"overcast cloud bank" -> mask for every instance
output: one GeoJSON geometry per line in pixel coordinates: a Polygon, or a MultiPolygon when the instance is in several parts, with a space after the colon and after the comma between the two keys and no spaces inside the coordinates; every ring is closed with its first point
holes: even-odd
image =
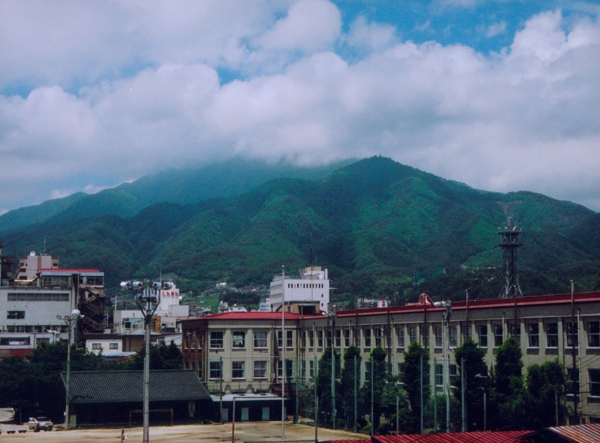
{"type": "MultiPolygon", "coordinates": [[[[170,166],[200,165],[237,156],[315,165],[344,158],[382,155],[435,174],[490,191],[531,190],[600,210],[600,33],[597,5],[580,3],[577,15],[556,8],[525,17],[511,44],[491,53],[462,43],[443,44],[435,39],[411,39],[391,23],[375,22],[360,14],[345,23],[345,2],[332,3],[324,0],[284,1],[112,1],[25,1],[0,2],[0,177],[0,212],[85,190],[91,192],[170,166]]],[[[482,39],[507,32],[506,21],[480,28],[482,39]]]]}

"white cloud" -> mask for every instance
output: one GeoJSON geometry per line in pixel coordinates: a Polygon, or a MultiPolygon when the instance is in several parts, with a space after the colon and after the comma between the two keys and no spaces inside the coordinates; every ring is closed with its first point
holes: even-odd
{"type": "Polygon", "coordinates": [[[491,38],[505,33],[506,31],[507,24],[504,20],[500,22],[489,25],[487,29],[485,34],[487,38],[491,38]]]}
{"type": "Polygon", "coordinates": [[[0,50],[8,49],[3,37],[22,43],[21,54],[11,47],[0,61],[0,87],[31,82],[33,90],[27,95],[0,96],[0,155],[3,171],[0,181],[0,207],[16,207],[21,201],[36,202],[84,188],[91,192],[164,167],[204,163],[237,155],[294,161],[309,164],[350,157],[384,155],[435,174],[491,191],[529,190],[584,203],[600,210],[598,198],[600,159],[597,149],[600,139],[600,25],[589,18],[570,18],[568,28],[559,10],[531,16],[506,50],[487,57],[466,46],[397,41],[395,28],[359,18],[341,35],[341,12],[325,0],[247,2],[243,1],[195,2],[116,1],[111,3],[83,2],[91,8],[71,8],[72,2],[32,2],[27,7],[21,2],[0,2],[0,50]],[[227,83],[219,79],[219,72],[227,68],[242,71],[245,76],[227,83]],[[360,56],[347,61],[334,51],[341,45],[360,50],[360,56]],[[32,36],[23,23],[41,28],[48,42],[32,36]],[[62,34],[53,20],[68,13],[78,20],[66,20],[62,34]],[[3,12],[11,12],[13,20],[3,19],[3,12]]]}

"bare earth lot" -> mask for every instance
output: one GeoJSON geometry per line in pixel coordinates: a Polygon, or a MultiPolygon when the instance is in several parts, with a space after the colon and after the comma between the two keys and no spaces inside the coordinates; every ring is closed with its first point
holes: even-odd
{"type": "MultiPolygon", "coordinates": [[[[47,432],[31,432],[19,433],[18,429],[23,430],[27,428],[19,425],[3,424],[0,427],[1,432],[0,439],[5,442],[14,441],[39,442],[73,442],[120,443],[121,429],[54,430],[47,432]],[[11,429],[18,431],[13,434],[6,434],[11,429]]],[[[193,442],[212,443],[232,442],[232,423],[227,424],[150,427],[150,443],[189,443],[193,442]]],[[[235,443],[252,442],[280,442],[282,436],[281,421],[277,422],[244,422],[235,424],[235,443]]],[[[315,429],[311,426],[286,422],[285,427],[285,442],[314,442],[315,436],[315,429]]],[[[367,440],[370,436],[342,431],[318,428],[318,441],[335,440],[367,440]]],[[[126,443],[143,441],[143,431],[141,427],[125,429],[126,443]]]]}

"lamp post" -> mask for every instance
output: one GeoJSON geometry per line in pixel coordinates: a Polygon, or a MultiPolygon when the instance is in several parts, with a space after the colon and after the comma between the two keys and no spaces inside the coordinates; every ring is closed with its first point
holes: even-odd
{"type": "Polygon", "coordinates": [[[73,309],[71,313],[63,316],[57,314],[57,319],[64,321],[68,328],[67,358],[66,385],[65,415],[65,426],[67,430],[70,428],[70,379],[71,353],[71,346],[73,339],[73,328],[81,315],[79,310],[73,309]]]}
{"type": "Polygon", "coordinates": [[[121,288],[136,292],[136,301],[144,319],[145,333],[145,349],[143,379],[143,443],[149,443],[149,396],[150,374],[150,351],[151,325],[154,314],[160,302],[160,293],[162,289],[168,290],[173,287],[173,282],[154,282],[145,284],[140,281],[126,281],[121,283],[121,288]]]}

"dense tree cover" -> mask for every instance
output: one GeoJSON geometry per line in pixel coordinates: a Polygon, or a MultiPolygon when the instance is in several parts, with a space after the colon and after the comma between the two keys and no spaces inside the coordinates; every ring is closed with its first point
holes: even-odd
{"type": "MultiPolygon", "coordinates": [[[[33,415],[47,415],[60,422],[63,418],[65,403],[64,390],[60,388],[60,372],[66,372],[67,366],[67,346],[66,342],[61,341],[53,343],[40,343],[27,357],[11,357],[0,360],[0,406],[15,408],[15,417],[19,422],[33,415]]],[[[132,360],[119,362],[108,362],[100,356],[77,347],[73,345],[71,349],[71,371],[139,370],[143,368],[144,350],[137,352],[132,360]]],[[[181,369],[181,353],[174,343],[167,345],[157,345],[151,347],[151,369],[181,369]]]]}
{"type": "Polygon", "coordinates": [[[34,225],[15,224],[13,230],[1,233],[7,249],[25,255],[33,245],[46,243],[46,249],[59,258],[64,266],[97,267],[105,271],[109,287],[132,277],[146,278],[168,273],[181,283],[180,289],[198,292],[229,276],[232,285],[240,287],[246,284],[267,285],[283,264],[293,270],[315,263],[328,268],[340,296],[334,302],[349,303],[358,298],[388,298],[402,304],[423,291],[445,299],[462,298],[467,288],[474,298],[497,297],[502,286],[502,255],[497,245],[497,228],[505,224],[507,212],[524,231],[524,245],[519,251],[520,282],[525,295],[568,291],[568,280],[576,280],[579,290],[600,289],[600,235],[600,216],[583,207],[526,192],[502,194],[479,191],[379,157],[374,157],[341,168],[318,180],[282,179],[266,183],[241,195],[191,202],[182,196],[162,203],[143,196],[143,187],[138,187],[134,197],[125,190],[94,196],[95,205],[84,205],[81,197],[55,211],[45,210],[54,215],[34,225]],[[425,273],[445,268],[447,276],[433,277],[421,282],[422,288],[412,289],[414,271],[425,273]],[[145,206],[143,202],[154,202],[154,206],[145,206]]]}
{"type": "Polygon", "coordinates": [[[405,352],[405,359],[402,372],[402,379],[408,398],[411,413],[409,419],[408,425],[411,432],[420,432],[422,425],[422,411],[430,396],[430,375],[429,354],[428,350],[417,343],[413,341],[405,352]]]}
{"type": "Polygon", "coordinates": [[[384,405],[383,398],[384,389],[387,381],[388,370],[386,361],[387,353],[384,349],[378,346],[371,351],[370,359],[366,363],[366,368],[365,381],[359,392],[360,405],[363,407],[359,409],[363,416],[369,416],[370,425],[375,432],[379,427],[384,405]]]}
{"type": "Polygon", "coordinates": [[[325,351],[319,361],[319,365],[317,379],[317,394],[319,398],[319,412],[320,422],[330,427],[334,427],[334,416],[336,424],[339,418],[343,418],[339,414],[342,405],[338,403],[338,399],[342,398],[341,384],[339,380],[341,372],[341,365],[339,352],[333,350],[333,347],[329,346],[325,351]]]}
{"type": "Polygon", "coordinates": [[[359,349],[355,346],[351,346],[346,349],[343,357],[344,361],[341,378],[342,392],[344,393],[342,407],[344,414],[344,418],[347,429],[357,429],[357,424],[355,421],[355,415],[358,419],[358,390],[360,386],[360,372],[362,361],[359,349]]]}
{"type": "Polygon", "coordinates": [[[463,383],[464,385],[464,400],[465,422],[467,430],[483,430],[484,421],[483,412],[484,407],[482,397],[483,390],[487,389],[488,381],[488,372],[487,367],[484,361],[486,350],[479,347],[473,340],[468,339],[459,347],[455,351],[455,358],[458,368],[458,376],[455,382],[456,388],[454,392],[462,409],[463,403],[463,383]]]}

